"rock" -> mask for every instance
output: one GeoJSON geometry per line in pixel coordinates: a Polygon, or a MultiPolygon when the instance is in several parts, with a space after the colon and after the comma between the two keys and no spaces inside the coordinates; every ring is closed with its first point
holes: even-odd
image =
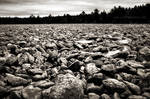
{"type": "Polygon", "coordinates": [[[31,69],[31,64],[25,63],[26,64],[22,64],[22,68],[27,70],[31,69]]]}
{"type": "Polygon", "coordinates": [[[33,64],[35,59],[30,53],[25,53],[27,54],[29,63],[33,64]]]}
{"type": "Polygon", "coordinates": [[[100,99],[100,96],[94,93],[88,93],[88,99],[100,99]]]}
{"type": "Polygon", "coordinates": [[[113,96],[113,99],[121,99],[118,93],[116,91],[113,96]]]}
{"type": "Polygon", "coordinates": [[[140,87],[132,83],[125,81],[124,82],[131,91],[135,94],[140,94],[141,92],[140,87]]]}
{"type": "Polygon", "coordinates": [[[103,86],[98,86],[93,84],[95,83],[88,83],[87,86],[87,93],[94,93],[99,94],[103,92],[103,86]]]}
{"type": "MultiPolygon", "coordinates": [[[[127,98],[128,96],[132,95],[132,93],[128,88],[127,90],[120,94],[121,99],[123,98],[127,98]]],[[[135,99],[136,99],[136,98],[135,97],[135,99]]]]}
{"type": "Polygon", "coordinates": [[[126,90],[127,86],[122,82],[115,79],[109,78],[107,79],[102,81],[105,87],[109,89],[110,90],[116,91],[119,92],[126,90]]]}
{"type": "Polygon", "coordinates": [[[0,86],[0,96],[2,97],[7,94],[5,93],[8,93],[8,90],[4,87],[0,86]]]}
{"type": "Polygon", "coordinates": [[[41,93],[42,92],[40,88],[34,87],[32,86],[29,86],[25,87],[22,91],[22,95],[24,99],[41,99],[42,98],[41,93]]]}
{"type": "Polygon", "coordinates": [[[93,83],[97,85],[100,85],[103,79],[104,79],[104,75],[102,73],[98,73],[96,74],[95,74],[91,76],[88,77],[87,82],[89,83],[93,83]]]}
{"type": "Polygon", "coordinates": [[[57,49],[57,45],[53,42],[47,42],[45,45],[46,48],[49,49],[57,49]]]}
{"type": "Polygon", "coordinates": [[[41,81],[35,82],[34,81],[33,86],[41,88],[48,88],[54,85],[55,83],[51,81],[48,82],[45,80],[41,81]]]}
{"type": "Polygon", "coordinates": [[[141,95],[147,97],[149,99],[150,97],[150,92],[145,92],[141,95]]]}
{"type": "Polygon", "coordinates": [[[129,99],[148,99],[146,97],[137,95],[132,95],[127,98],[129,99]]]}
{"type": "Polygon", "coordinates": [[[47,72],[45,72],[41,75],[37,74],[32,77],[33,80],[36,81],[42,80],[47,78],[48,77],[47,72]]]}
{"type": "Polygon", "coordinates": [[[17,63],[17,57],[15,55],[11,54],[9,55],[11,56],[7,57],[6,64],[9,65],[13,65],[16,61],[17,63]]]}
{"type": "Polygon", "coordinates": [[[21,65],[25,63],[28,63],[28,55],[26,54],[21,54],[23,53],[19,54],[18,53],[17,59],[18,57],[18,64],[21,65]]]}
{"type": "Polygon", "coordinates": [[[95,63],[88,63],[85,68],[86,73],[90,74],[91,75],[92,75],[98,72],[100,70],[96,67],[95,63]]]}
{"type": "Polygon", "coordinates": [[[80,70],[82,63],[81,62],[77,60],[78,61],[73,62],[68,68],[74,72],[76,72],[80,70]]]}
{"type": "Polygon", "coordinates": [[[18,77],[14,75],[6,73],[6,75],[5,79],[9,85],[10,83],[11,86],[15,86],[26,85],[30,82],[28,81],[27,80],[20,77],[18,77]]]}
{"type": "Polygon", "coordinates": [[[7,45],[7,49],[10,50],[11,53],[14,54],[16,53],[16,49],[18,48],[17,45],[9,43],[7,45]]]}
{"type": "Polygon", "coordinates": [[[86,40],[82,39],[84,40],[75,41],[75,42],[83,44],[90,44],[94,41],[92,40],[86,40]]]}
{"type": "Polygon", "coordinates": [[[22,99],[21,95],[21,91],[12,91],[10,94],[10,99],[22,99]]]}
{"type": "Polygon", "coordinates": [[[114,73],[116,72],[116,66],[115,66],[112,64],[108,64],[106,65],[102,65],[101,70],[105,72],[114,73]]]}
{"type": "Polygon", "coordinates": [[[20,47],[25,47],[27,43],[26,41],[19,41],[18,43],[20,47]]]}
{"type": "Polygon", "coordinates": [[[28,73],[34,75],[38,74],[42,74],[44,72],[40,69],[36,68],[34,69],[30,69],[29,68],[28,73]]]}
{"type": "Polygon", "coordinates": [[[58,75],[55,81],[55,85],[51,87],[50,88],[43,91],[43,99],[83,99],[84,94],[83,93],[83,87],[84,85],[82,81],[70,74],[64,74],[66,75],[61,74],[59,75],[58,75]]]}
{"type": "Polygon", "coordinates": [[[104,93],[104,94],[101,95],[101,99],[110,99],[112,98],[108,95],[104,93]]]}
{"type": "Polygon", "coordinates": [[[119,40],[118,43],[122,45],[123,45],[131,43],[131,39],[125,39],[123,40],[119,40]]]}
{"type": "Polygon", "coordinates": [[[133,61],[127,61],[127,65],[128,63],[131,67],[136,68],[144,68],[144,66],[138,62],[131,60],[133,61]]]}
{"type": "Polygon", "coordinates": [[[6,65],[5,64],[6,62],[6,58],[4,57],[0,57],[0,66],[6,65]]]}
{"type": "Polygon", "coordinates": [[[149,59],[150,55],[150,49],[149,48],[145,46],[145,47],[139,50],[139,58],[138,56],[139,60],[144,61],[144,60],[149,61],[150,61],[150,57],[149,59]]]}
{"type": "Polygon", "coordinates": [[[107,47],[99,46],[92,49],[94,50],[92,51],[96,52],[100,52],[104,53],[108,52],[108,48],[107,47]]]}

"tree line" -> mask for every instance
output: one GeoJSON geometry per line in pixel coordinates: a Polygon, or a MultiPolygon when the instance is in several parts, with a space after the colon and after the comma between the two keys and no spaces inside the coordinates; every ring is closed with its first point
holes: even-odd
{"type": "Polygon", "coordinates": [[[0,17],[0,24],[43,24],[60,23],[150,23],[150,12],[149,14],[150,8],[150,4],[144,4],[146,5],[135,6],[132,8],[125,8],[120,6],[112,8],[110,11],[111,12],[101,11],[101,13],[98,9],[94,9],[94,11],[89,14],[85,14],[87,13],[84,11],[78,15],[73,15],[65,14],[62,16],[51,16],[51,15],[43,17],[37,16],[32,15],[26,18],[13,17],[0,17]]]}

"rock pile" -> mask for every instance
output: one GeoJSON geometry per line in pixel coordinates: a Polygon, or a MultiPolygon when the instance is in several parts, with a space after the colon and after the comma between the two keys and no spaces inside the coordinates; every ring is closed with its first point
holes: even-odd
{"type": "MultiPolygon", "coordinates": [[[[96,35],[90,35],[78,34],[83,39],[69,39],[64,37],[58,33],[58,37],[63,37],[56,40],[56,35],[54,39],[46,38],[46,36],[41,39],[37,36],[33,36],[31,40],[21,40],[16,43],[12,43],[10,42],[4,46],[0,48],[0,97],[3,99],[149,99],[150,97],[150,46],[141,47],[135,46],[135,43],[132,38],[128,37],[133,34],[122,34],[119,32],[113,32],[110,34],[96,35]]],[[[136,38],[139,40],[141,38],[136,38]]]]}

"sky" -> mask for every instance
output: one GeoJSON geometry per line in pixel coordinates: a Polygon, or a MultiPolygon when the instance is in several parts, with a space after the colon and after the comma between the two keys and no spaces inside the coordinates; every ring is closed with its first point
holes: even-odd
{"type": "Polygon", "coordinates": [[[105,10],[108,11],[115,6],[132,7],[133,7],[136,5],[140,5],[148,3],[150,3],[150,0],[0,0],[0,16],[12,16],[12,17],[16,16],[23,17],[30,16],[31,14],[35,15],[46,16],[50,14],[55,16],[56,15],[70,14],[72,15],[79,14],[83,11],[87,12],[85,13],[89,13],[92,11],[96,8],[100,10],[101,11],[105,10]]]}

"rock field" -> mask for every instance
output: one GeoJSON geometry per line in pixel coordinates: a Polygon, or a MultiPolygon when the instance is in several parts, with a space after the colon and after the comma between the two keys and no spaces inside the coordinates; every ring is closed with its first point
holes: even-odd
{"type": "Polygon", "coordinates": [[[1,99],[150,99],[150,25],[146,24],[138,24],[140,25],[132,24],[115,24],[117,25],[109,24],[58,24],[42,25],[0,25],[0,95],[1,99]]]}

